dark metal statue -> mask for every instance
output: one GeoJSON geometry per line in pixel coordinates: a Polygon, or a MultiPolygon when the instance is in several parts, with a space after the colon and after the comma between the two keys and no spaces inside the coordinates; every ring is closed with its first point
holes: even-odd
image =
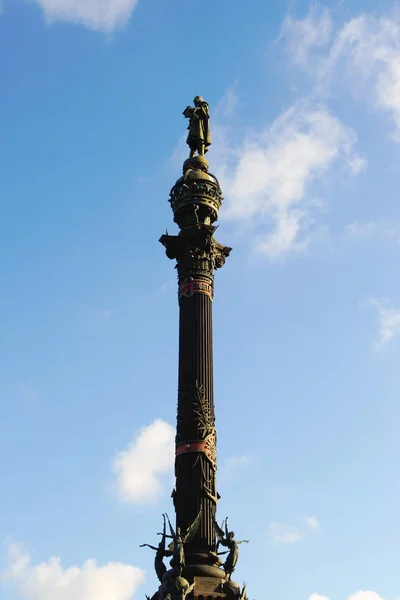
{"type": "Polygon", "coordinates": [[[223,522],[221,528],[215,521],[215,527],[218,540],[217,551],[219,544],[229,549],[226,551],[217,553],[220,555],[224,554],[228,554],[223,567],[228,576],[229,581],[237,563],[239,554],[239,544],[249,542],[249,540],[243,540],[239,541],[235,540],[235,536],[234,532],[228,530],[228,517],[223,522]]]}
{"type": "Polygon", "coordinates": [[[209,125],[209,104],[200,96],[196,96],[193,101],[195,107],[187,106],[182,115],[189,119],[188,131],[189,130],[186,142],[190,148],[190,158],[194,157],[197,150],[198,156],[204,156],[211,144],[211,139],[209,125]]]}
{"type": "Polygon", "coordinates": [[[161,540],[157,547],[153,546],[149,544],[143,544],[139,547],[148,547],[156,551],[154,562],[154,567],[158,578],[161,583],[163,580],[163,576],[167,570],[164,564],[163,559],[169,557],[173,554],[171,550],[166,550],[166,521],[164,513],[163,516],[163,532],[158,535],[162,536],[161,540]]]}
{"type": "Polygon", "coordinates": [[[187,529],[183,535],[179,526],[177,528],[175,533],[167,514],[166,517],[167,517],[171,535],[166,535],[166,537],[170,538],[174,541],[170,545],[172,552],[171,566],[176,569],[178,577],[182,576],[182,572],[185,565],[185,560],[184,545],[192,540],[196,533],[200,524],[201,510],[200,510],[197,516],[191,525],[187,529]]]}

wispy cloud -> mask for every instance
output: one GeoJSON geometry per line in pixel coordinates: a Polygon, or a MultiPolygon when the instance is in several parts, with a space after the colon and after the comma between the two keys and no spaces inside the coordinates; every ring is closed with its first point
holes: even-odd
{"type": "Polygon", "coordinates": [[[320,532],[321,528],[319,520],[315,517],[304,517],[304,520],[306,524],[310,529],[311,531],[316,532],[320,532]]]}
{"type": "Polygon", "coordinates": [[[267,534],[268,538],[275,542],[279,544],[294,544],[300,542],[302,538],[302,536],[298,528],[286,524],[276,523],[270,523],[267,534]]]}
{"type": "Polygon", "coordinates": [[[367,302],[362,303],[376,308],[378,319],[378,327],[377,336],[374,345],[375,349],[380,350],[400,335],[400,308],[395,308],[387,306],[387,302],[373,298],[371,298],[367,302]]]}
{"type": "Polygon", "coordinates": [[[354,594],[353,594],[348,597],[348,600],[383,600],[381,596],[375,592],[371,591],[359,591],[354,594]]]}
{"type": "Polygon", "coordinates": [[[286,44],[286,48],[293,62],[314,78],[316,86],[315,91],[324,96],[331,90],[350,90],[358,100],[369,103],[371,107],[385,111],[392,119],[394,126],[392,133],[395,140],[400,142],[400,11],[398,6],[384,14],[364,13],[335,28],[328,8],[314,4],[304,19],[289,17],[285,20],[281,31],[280,40],[286,44]]]}
{"type": "Polygon", "coordinates": [[[289,55],[295,63],[307,71],[315,68],[316,52],[320,49],[324,49],[331,40],[333,29],[331,14],[329,8],[313,2],[309,9],[308,15],[302,19],[297,19],[291,15],[287,16],[282,25],[280,34],[277,42],[283,42],[289,55]]]}
{"type": "Polygon", "coordinates": [[[177,284],[176,279],[172,279],[167,281],[166,281],[160,285],[158,289],[158,293],[163,295],[172,291],[177,284]]]}
{"type": "MultiPolygon", "coordinates": [[[[271,259],[277,259],[294,252],[305,251],[316,228],[315,215],[318,208],[317,203],[310,200],[310,185],[324,178],[337,162],[342,161],[354,175],[360,171],[363,160],[356,152],[357,137],[355,132],[340,121],[323,105],[317,105],[304,100],[296,103],[258,133],[248,133],[234,155],[220,153],[216,174],[220,179],[226,196],[225,217],[255,230],[256,249],[271,259]]],[[[229,147],[227,140],[224,145],[229,147]]]]}
{"type": "Polygon", "coordinates": [[[273,522],[269,526],[267,533],[267,537],[272,541],[279,544],[295,544],[305,539],[309,533],[315,534],[321,532],[321,528],[319,520],[313,516],[311,517],[300,517],[301,523],[297,526],[289,524],[273,522]]]}
{"type": "Polygon", "coordinates": [[[115,600],[131,600],[138,586],[143,583],[145,578],[144,571],[134,566],[116,562],[98,566],[95,560],[88,560],[81,566],[63,567],[60,558],[54,557],[45,562],[36,565],[32,565],[31,557],[20,544],[12,543],[8,549],[8,565],[3,573],[3,578],[11,584],[15,584],[18,588],[22,598],[29,600],[89,600],[97,600],[101,598],[111,598],[115,600]]]}
{"type": "MultiPolygon", "coordinates": [[[[359,591],[354,594],[348,596],[347,600],[384,600],[381,596],[375,592],[371,591],[359,591]]],[[[308,600],[329,600],[329,598],[325,596],[320,595],[315,593],[310,596],[308,600]]]]}
{"type": "Polygon", "coordinates": [[[223,464],[222,468],[226,473],[230,473],[235,472],[250,465],[252,461],[252,457],[248,455],[237,455],[239,456],[234,456],[227,458],[223,464]]]}
{"type": "Polygon", "coordinates": [[[90,29],[99,31],[109,33],[120,27],[124,26],[129,20],[137,4],[137,0],[33,0],[43,11],[48,22],[63,21],[83,25],[90,29]]]}
{"type": "Polygon", "coordinates": [[[238,90],[238,82],[236,82],[230,86],[226,89],[224,94],[217,104],[213,113],[214,117],[217,121],[224,118],[231,117],[236,111],[240,103],[240,102],[237,90],[238,90]]]}
{"type": "Polygon", "coordinates": [[[174,461],[174,447],[175,429],[169,424],[161,420],[156,420],[150,425],[141,430],[129,445],[126,450],[118,453],[113,460],[113,469],[117,477],[117,488],[121,500],[128,503],[145,504],[151,504],[156,502],[163,491],[162,476],[172,472],[174,461]]]}
{"type": "Polygon", "coordinates": [[[355,221],[349,224],[345,228],[345,234],[350,238],[355,240],[386,239],[391,239],[400,244],[400,227],[387,222],[375,221],[355,221]]]}

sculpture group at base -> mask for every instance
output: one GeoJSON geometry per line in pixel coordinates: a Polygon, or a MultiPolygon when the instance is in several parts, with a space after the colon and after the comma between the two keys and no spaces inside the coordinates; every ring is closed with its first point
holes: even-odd
{"type": "MultiPolygon", "coordinates": [[[[167,513],[163,515],[163,531],[158,533],[162,537],[157,547],[146,543],[139,547],[149,547],[155,551],[154,568],[161,585],[151,600],[183,600],[195,588],[196,582],[190,583],[183,575],[186,562],[185,557],[185,545],[191,541],[197,532],[201,515],[201,510],[196,518],[183,534],[178,526],[174,531],[167,513]],[[164,558],[172,557],[170,563],[172,569],[168,572],[164,562],[164,558]],[[166,520],[168,520],[170,534],[166,534],[166,520]],[[166,543],[167,538],[173,541],[167,547],[166,543]]],[[[221,578],[225,581],[223,589],[228,599],[237,600],[247,600],[246,585],[241,589],[230,580],[237,564],[239,555],[239,544],[249,542],[249,540],[236,541],[234,532],[228,530],[228,518],[226,518],[221,526],[214,520],[216,534],[218,541],[217,545],[216,560],[221,555],[228,554],[221,570],[221,578]],[[219,545],[226,547],[226,551],[218,552],[219,545]]],[[[151,599],[146,595],[147,600],[151,599]]]]}

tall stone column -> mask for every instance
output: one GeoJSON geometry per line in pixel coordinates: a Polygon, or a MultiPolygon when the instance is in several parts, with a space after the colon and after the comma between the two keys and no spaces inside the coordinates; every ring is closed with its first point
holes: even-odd
{"type": "Polygon", "coordinates": [[[217,178],[209,172],[209,165],[204,155],[211,143],[208,105],[199,95],[194,98],[194,107],[188,106],[183,113],[189,122],[187,142],[190,148],[190,158],[183,163],[183,173],[170,191],[170,204],[180,232],[176,235],[165,234],[160,239],[169,258],[176,261],[178,280],[179,324],[179,361],[175,469],[176,481],[173,496],[176,518],[175,528],[165,514],[159,545],[149,545],[155,552],[154,566],[160,585],[152,600],[242,600],[247,600],[246,590],[230,579],[238,561],[239,544],[248,540],[236,541],[234,531],[229,531],[227,519],[219,526],[215,515],[219,497],[216,485],[217,462],[213,375],[212,309],[214,297],[214,272],[223,266],[232,249],[222,245],[214,237],[219,210],[223,199],[217,178]],[[224,549],[224,563],[219,556],[220,548],[224,549]],[[170,570],[163,562],[170,557],[170,570]]]}
{"type": "Polygon", "coordinates": [[[184,531],[199,517],[199,524],[195,536],[186,546],[186,573],[222,576],[216,557],[215,513],[218,496],[216,486],[216,439],[213,380],[212,308],[214,293],[214,270],[222,267],[231,249],[221,245],[213,238],[222,196],[217,178],[208,173],[208,164],[204,157],[197,156],[185,161],[182,176],[171,190],[170,200],[176,222],[181,230],[177,236],[164,235],[160,240],[166,248],[167,256],[176,260],[178,275],[178,294],[180,315],[179,336],[179,371],[175,469],[176,486],[173,494],[176,513],[176,525],[184,531]]]}

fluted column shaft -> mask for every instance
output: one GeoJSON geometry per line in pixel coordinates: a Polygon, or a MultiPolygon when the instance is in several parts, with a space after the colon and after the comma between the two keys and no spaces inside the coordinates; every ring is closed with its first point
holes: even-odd
{"type": "Polygon", "coordinates": [[[208,295],[196,292],[193,296],[180,298],[179,365],[176,475],[176,511],[177,525],[184,530],[192,523],[201,509],[200,523],[196,536],[187,548],[196,551],[215,551],[215,537],[213,520],[215,516],[215,502],[210,496],[216,497],[216,483],[215,462],[210,460],[202,449],[208,436],[215,437],[215,423],[213,385],[212,303],[208,295]],[[191,445],[194,451],[185,452],[185,446],[191,445]]]}

